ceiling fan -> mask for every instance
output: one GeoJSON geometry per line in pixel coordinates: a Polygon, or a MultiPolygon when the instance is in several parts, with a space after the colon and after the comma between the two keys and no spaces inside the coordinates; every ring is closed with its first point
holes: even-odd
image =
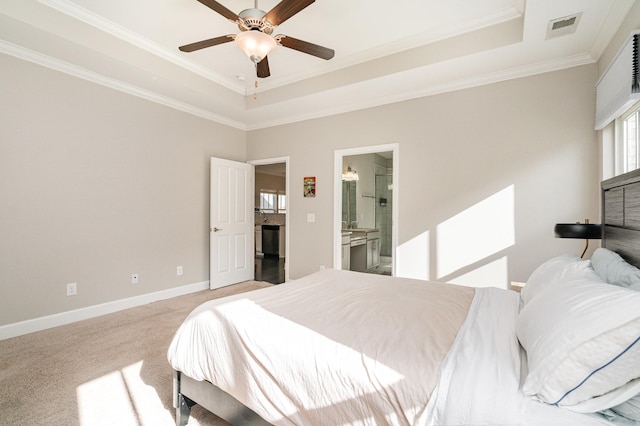
{"type": "Polygon", "coordinates": [[[258,8],[258,1],[254,0],[254,8],[244,10],[237,15],[215,0],[197,0],[201,3],[223,16],[237,25],[241,33],[221,36],[181,46],[178,48],[184,52],[190,52],[228,42],[233,41],[241,48],[256,65],[257,77],[262,78],[270,77],[270,73],[267,55],[278,45],[327,60],[334,57],[334,50],[308,42],[284,35],[272,35],[274,28],[287,20],[314,2],[316,0],[283,0],[266,13],[258,8]]]}

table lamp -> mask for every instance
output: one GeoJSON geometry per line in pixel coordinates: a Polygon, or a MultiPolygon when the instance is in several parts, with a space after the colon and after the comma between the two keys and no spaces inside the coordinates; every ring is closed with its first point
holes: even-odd
{"type": "Polygon", "coordinates": [[[555,237],[560,238],[566,238],[585,239],[585,247],[580,257],[583,258],[588,248],[589,239],[601,239],[601,224],[591,224],[587,218],[584,223],[576,222],[578,223],[564,223],[556,224],[554,229],[555,237]]]}

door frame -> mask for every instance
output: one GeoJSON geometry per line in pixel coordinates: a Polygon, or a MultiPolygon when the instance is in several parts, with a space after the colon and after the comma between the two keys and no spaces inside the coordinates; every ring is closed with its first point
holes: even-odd
{"type": "Polygon", "coordinates": [[[333,228],[334,242],[333,247],[334,269],[342,269],[342,243],[341,239],[342,221],[342,181],[343,157],[348,156],[366,154],[372,154],[391,151],[393,154],[393,166],[392,177],[393,181],[392,204],[392,276],[396,275],[398,232],[399,180],[399,143],[391,143],[379,145],[354,148],[341,149],[334,152],[334,224],[333,228]]]}
{"type": "MultiPolygon", "coordinates": [[[[287,211],[285,219],[285,260],[284,264],[285,282],[289,281],[290,259],[289,252],[290,254],[290,238],[289,240],[290,230],[291,200],[290,193],[290,156],[285,156],[283,157],[277,157],[247,161],[247,163],[253,165],[254,167],[260,165],[266,165],[280,163],[285,163],[285,188],[287,199],[287,211]]],[[[255,196],[255,188],[254,190],[254,198],[255,196]]]]}

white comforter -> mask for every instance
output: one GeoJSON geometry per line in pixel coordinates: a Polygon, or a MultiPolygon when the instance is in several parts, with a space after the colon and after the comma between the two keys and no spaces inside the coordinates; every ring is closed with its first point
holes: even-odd
{"type": "Polygon", "coordinates": [[[278,425],[478,425],[607,424],[603,419],[573,413],[527,400],[520,391],[524,356],[515,336],[514,324],[520,306],[517,293],[496,289],[479,289],[342,271],[326,270],[289,283],[205,303],[193,311],[177,331],[167,354],[172,367],[197,380],[207,380],[227,392],[271,423],[278,425]]]}
{"type": "Polygon", "coordinates": [[[551,426],[570,425],[581,426],[612,425],[600,415],[585,415],[537,402],[526,397],[521,390],[527,369],[525,352],[519,344],[515,333],[515,321],[519,311],[519,299],[516,293],[493,288],[478,288],[468,316],[442,367],[438,384],[429,403],[429,425],[485,425],[497,426],[502,425],[551,426]]]}

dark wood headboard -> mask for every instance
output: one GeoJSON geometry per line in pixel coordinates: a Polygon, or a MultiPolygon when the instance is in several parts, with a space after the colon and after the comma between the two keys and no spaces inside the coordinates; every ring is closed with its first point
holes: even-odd
{"type": "Polygon", "coordinates": [[[602,246],[619,253],[628,262],[640,268],[640,170],[637,170],[603,181],[601,185],[602,191],[602,246]]]}

